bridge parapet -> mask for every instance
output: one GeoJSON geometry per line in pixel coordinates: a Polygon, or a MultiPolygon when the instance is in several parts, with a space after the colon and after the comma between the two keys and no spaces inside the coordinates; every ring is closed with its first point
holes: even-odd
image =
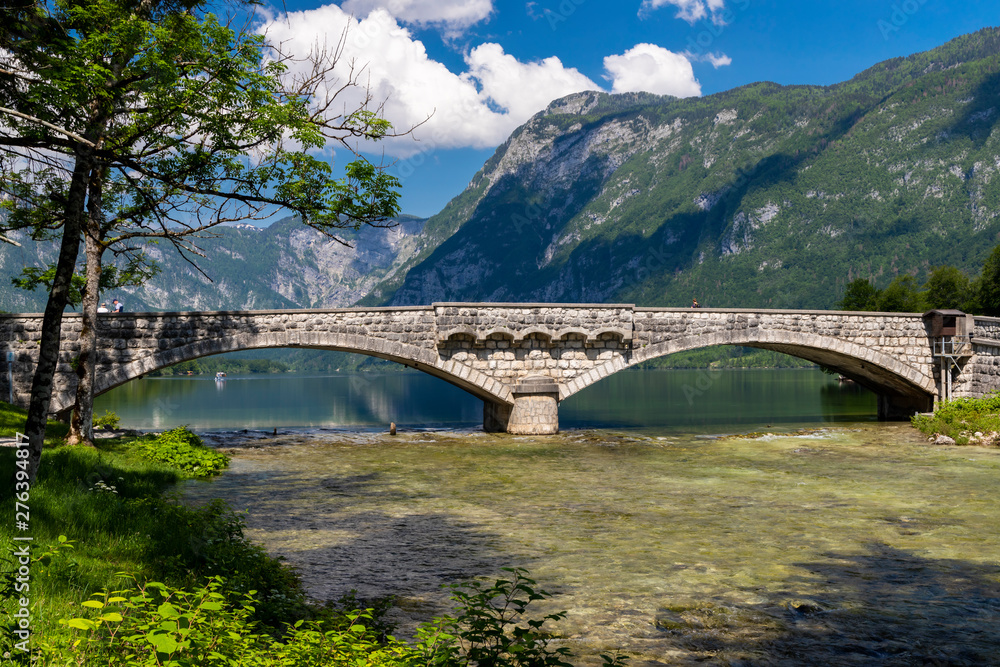
{"type": "Polygon", "coordinates": [[[1000,341],[1000,317],[990,317],[976,316],[974,319],[974,330],[973,337],[983,340],[994,341],[1000,341]]]}
{"type": "Polygon", "coordinates": [[[496,334],[519,342],[532,335],[540,335],[552,340],[558,340],[578,333],[589,341],[596,341],[605,333],[613,334],[622,340],[631,340],[634,305],[628,304],[537,304],[475,303],[434,303],[434,308],[437,330],[437,340],[440,344],[461,333],[470,336],[477,342],[484,342],[496,334]]]}

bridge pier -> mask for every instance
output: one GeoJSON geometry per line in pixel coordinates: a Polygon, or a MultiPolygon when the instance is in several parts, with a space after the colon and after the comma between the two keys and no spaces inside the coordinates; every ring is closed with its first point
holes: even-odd
{"type": "Polygon", "coordinates": [[[934,408],[934,399],[931,395],[922,397],[877,393],[877,413],[879,421],[907,421],[916,413],[931,412],[934,408]]]}
{"type": "Polygon", "coordinates": [[[542,376],[530,376],[521,379],[514,386],[512,390],[514,405],[505,404],[488,401],[484,401],[484,430],[488,432],[504,432],[521,435],[545,435],[557,433],[559,429],[558,418],[558,408],[559,386],[553,378],[542,376]]]}

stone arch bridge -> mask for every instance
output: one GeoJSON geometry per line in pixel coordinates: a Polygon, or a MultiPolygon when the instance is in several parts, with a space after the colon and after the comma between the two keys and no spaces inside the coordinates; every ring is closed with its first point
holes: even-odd
{"type": "MultiPolygon", "coordinates": [[[[717,345],[739,345],[779,351],[827,366],[875,391],[881,419],[899,418],[930,409],[941,396],[980,396],[1000,386],[1000,319],[965,316],[971,335],[964,354],[946,369],[936,356],[929,323],[919,314],[821,311],[643,308],[620,304],[549,304],[437,303],[430,306],[315,310],[135,313],[99,315],[98,394],[160,368],[208,355],[258,348],[297,347],[353,352],[391,360],[446,380],[483,399],[485,430],[538,434],[558,431],[558,403],[609,375],[651,359],[681,351],[717,345]]],[[[0,397],[26,406],[40,333],[41,315],[0,314],[0,360],[7,360],[0,382],[0,397]]],[[[65,413],[72,405],[76,378],[71,364],[78,351],[79,314],[67,313],[63,325],[63,345],[53,392],[52,413],[65,413]]]]}

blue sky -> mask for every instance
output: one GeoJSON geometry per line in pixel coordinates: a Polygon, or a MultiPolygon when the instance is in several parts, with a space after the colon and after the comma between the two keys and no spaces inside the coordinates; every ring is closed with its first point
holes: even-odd
{"type": "MultiPolygon", "coordinates": [[[[764,79],[782,84],[829,84],[841,81],[880,61],[934,48],[959,35],[1000,24],[1000,0],[625,0],[617,3],[594,0],[349,0],[326,4],[312,0],[287,0],[280,10],[271,10],[266,28],[270,38],[302,53],[316,42],[334,44],[347,28],[341,70],[352,59],[376,98],[386,100],[385,115],[400,129],[430,118],[409,137],[381,143],[378,148],[402,182],[402,211],[422,216],[433,215],[461,190],[509,133],[553,99],[575,91],[599,88],[608,92],[640,90],[683,97],[711,94],[764,79]]],[[[343,150],[331,154],[335,164],[348,156],[343,150]]]]}

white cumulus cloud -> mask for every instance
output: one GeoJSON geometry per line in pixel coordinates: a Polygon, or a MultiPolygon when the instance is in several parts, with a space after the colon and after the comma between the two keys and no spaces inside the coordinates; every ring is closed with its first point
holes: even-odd
{"type": "Polygon", "coordinates": [[[493,11],[493,0],[346,0],[341,5],[343,10],[359,18],[367,17],[374,10],[383,9],[398,20],[422,26],[431,25],[441,25],[450,30],[462,30],[487,19],[493,11]]]}
{"type": "Polygon", "coordinates": [[[694,53],[686,50],[683,54],[687,59],[693,62],[709,62],[716,69],[721,67],[731,65],[732,59],[727,54],[716,52],[712,52],[701,54],[694,53]]]}
{"type": "Polygon", "coordinates": [[[484,95],[497,106],[503,108],[511,116],[525,120],[548,105],[553,100],[575,92],[590,90],[599,90],[599,86],[574,68],[566,68],[557,57],[550,57],[538,62],[523,63],[505,52],[500,44],[488,43],[475,48],[464,58],[469,70],[463,77],[478,81],[484,95]]]}
{"type": "Polygon", "coordinates": [[[654,10],[666,6],[676,6],[678,10],[676,17],[686,21],[692,24],[709,16],[716,23],[722,23],[722,12],[725,7],[725,0],[643,0],[640,12],[654,10]]]}
{"type": "MultiPolygon", "coordinates": [[[[429,57],[423,45],[385,9],[375,9],[363,18],[356,18],[337,5],[328,5],[317,9],[291,13],[270,21],[261,28],[272,44],[280,44],[283,50],[303,57],[315,44],[335,45],[346,28],[347,34],[336,72],[341,81],[331,83],[331,89],[337,89],[353,72],[377,102],[385,101],[384,115],[400,131],[424,122],[410,137],[389,138],[372,147],[400,158],[430,149],[464,147],[487,148],[501,144],[514,129],[553,100],[574,92],[600,88],[573,68],[566,68],[556,57],[526,64],[505,53],[501,45],[486,43],[475,48],[466,55],[467,72],[456,74],[429,57]]],[[[349,89],[339,94],[336,107],[351,110],[360,103],[364,90],[349,89]]]]}
{"type": "Polygon", "coordinates": [[[675,53],[656,45],[644,43],[637,45],[620,55],[607,56],[604,60],[604,66],[612,82],[612,93],[644,91],[656,94],[684,97],[699,96],[701,92],[701,86],[695,77],[690,60],[683,54],[675,53]]]}
{"type": "Polygon", "coordinates": [[[732,63],[732,59],[728,56],[724,54],[714,53],[709,53],[704,57],[717,69],[723,66],[727,66],[732,63]]]}

